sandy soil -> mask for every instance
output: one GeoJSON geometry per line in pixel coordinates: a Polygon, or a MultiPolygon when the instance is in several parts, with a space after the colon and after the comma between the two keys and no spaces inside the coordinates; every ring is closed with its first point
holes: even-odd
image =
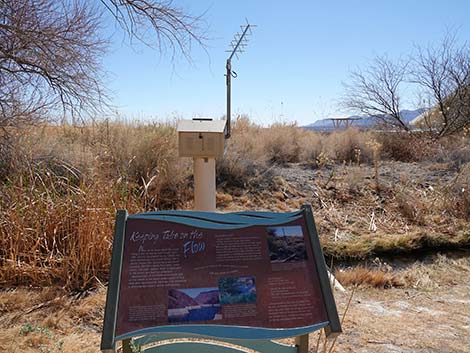
{"type": "MultiPolygon", "coordinates": [[[[369,290],[360,289],[355,292],[351,306],[344,323],[344,334],[338,338],[337,352],[470,352],[470,276],[468,270],[458,279],[459,283],[439,287],[431,291],[411,289],[369,290]]],[[[344,309],[348,293],[336,294],[339,307],[344,309]]]]}
{"type": "MultiPolygon", "coordinates": [[[[343,324],[344,333],[336,340],[335,352],[469,352],[470,342],[470,257],[451,258],[444,256],[436,256],[433,261],[418,262],[394,270],[397,275],[407,279],[408,285],[402,288],[380,289],[363,287],[347,288],[345,292],[335,292],[339,313],[343,314],[352,292],[354,291],[350,306],[343,324]]],[[[19,288],[0,292],[0,352],[98,352],[105,298],[105,287],[92,292],[73,295],[67,294],[57,288],[31,289],[19,288]]],[[[315,351],[318,334],[311,334],[311,352],[315,351]]]]}

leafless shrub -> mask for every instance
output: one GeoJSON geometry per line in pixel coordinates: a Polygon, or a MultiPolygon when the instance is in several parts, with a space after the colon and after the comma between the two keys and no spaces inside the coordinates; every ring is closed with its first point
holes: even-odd
{"type": "Polygon", "coordinates": [[[417,47],[417,54],[413,61],[413,66],[411,72],[411,81],[421,87],[423,96],[427,97],[430,104],[430,110],[426,113],[421,121],[421,126],[426,128],[436,137],[451,135],[462,131],[465,127],[470,126],[470,48],[467,43],[457,47],[455,35],[448,33],[438,46],[417,47]]]}
{"type": "Polygon", "coordinates": [[[375,189],[377,192],[380,191],[379,171],[379,167],[380,153],[382,146],[380,142],[379,142],[374,138],[367,142],[367,146],[371,148],[373,152],[374,171],[375,189]]]}
{"type": "Polygon", "coordinates": [[[257,183],[266,182],[269,176],[267,160],[259,140],[253,138],[253,136],[260,136],[262,133],[262,128],[252,123],[247,116],[239,116],[234,123],[232,131],[232,137],[227,142],[227,148],[224,157],[217,161],[216,166],[217,185],[224,190],[245,189],[257,183]]]}
{"type": "Polygon", "coordinates": [[[237,154],[227,153],[223,158],[217,161],[216,166],[217,186],[225,190],[238,189],[246,189],[250,186],[252,186],[269,183],[269,177],[272,176],[265,164],[255,163],[252,161],[237,154]]]}
{"type": "Polygon", "coordinates": [[[367,132],[362,132],[353,128],[342,131],[336,131],[330,134],[325,138],[324,145],[325,150],[330,159],[340,162],[346,161],[347,162],[352,162],[358,164],[371,162],[373,159],[373,149],[368,145],[368,141],[371,135],[367,132]]]}
{"type": "Polygon", "coordinates": [[[417,45],[416,52],[411,54],[409,59],[395,61],[383,56],[377,56],[368,67],[351,72],[350,82],[345,85],[345,94],[342,100],[344,107],[358,113],[373,117],[389,126],[395,129],[413,132],[407,122],[402,115],[402,102],[401,97],[403,89],[415,89],[419,96],[427,100],[427,111],[420,116],[416,123],[417,127],[428,130],[428,134],[419,134],[418,137],[428,137],[439,138],[460,132],[470,125],[470,48],[468,44],[457,45],[455,35],[451,33],[446,35],[439,45],[425,47],[417,45]]]}
{"type": "Polygon", "coordinates": [[[227,153],[247,159],[256,164],[265,164],[268,158],[265,154],[263,145],[261,142],[265,129],[250,121],[249,117],[245,115],[242,115],[237,118],[232,127],[233,135],[227,142],[227,153]]]}
{"type": "Polygon", "coordinates": [[[327,135],[320,133],[316,133],[308,131],[302,135],[301,140],[301,146],[300,161],[305,163],[319,165],[317,164],[321,164],[321,161],[324,160],[325,155],[325,151],[327,148],[327,135]]]}
{"type": "Polygon", "coordinates": [[[427,139],[420,139],[419,137],[403,132],[395,132],[391,133],[380,133],[377,137],[382,146],[382,154],[384,158],[405,162],[421,161],[433,155],[434,150],[433,146],[434,142],[427,139]]]}
{"type": "Polygon", "coordinates": [[[470,163],[470,137],[465,134],[454,134],[456,135],[444,137],[439,139],[439,143],[433,154],[428,157],[434,161],[444,163],[450,163],[453,167],[453,168],[458,170],[463,164],[470,163]]]}
{"type": "Polygon", "coordinates": [[[470,141],[467,141],[467,143],[458,145],[445,152],[447,156],[447,160],[454,162],[454,164],[458,166],[466,163],[470,163],[470,141]]]}
{"type": "Polygon", "coordinates": [[[302,132],[295,124],[289,124],[277,123],[272,125],[264,131],[262,136],[263,140],[262,140],[264,151],[269,162],[283,165],[287,163],[299,162],[302,148],[300,140],[300,136],[302,132]]]}
{"type": "Polygon", "coordinates": [[[352,193],[356,193],[360,191],[363,186],[364,188],[365,175],[364,171],[361,167],[357,166],[351,166],[353,167],[349,168],[347,173],[345,176],[345,181],[349,192],[352,193]]]}
{"type": "Polygon", "coordinates": [[[407,193],[403,191],[399,191],[395,193],[395,197],[397,204],[397,209],[400,214],[407,220],[415,224],[421,225],[425,225],[425,218],[426,208],[424,204],[418,199],[407,193]]]}
{"type": "Polygon", "coordinates": [[[162,123],[130,123],[106,121],[94,124],[92,130],[86,129],[92,136],[83,135],[83,139],[90,139],[89,144],[97,162],[96,166],[100,175],[105,176],[112,180],[119,180],[122,186],[127,185],[132,189],[138,190],[138,194],[143,202],[143,209],[151,210],[156,209],[171,209],[182,207],[190,197],[189,189],[190,162],[186,159],[178,158],[176,130],[174,124],[162,123]]]}
{"type": "Polygon", "coordinates": [[[408,65],[408,61],[395,62],[384,56],[375,58],[370,66],[363,70],[356,70],[351,72],[350,83],[345,84],[345,96],[342,98],[344,107],[365,115],[375,117],[377,120],[393,127],[409,131],[408,126],[401,115],[401,89],[406,80],[407,69],[408,65]]]}
{"type": "Polygon", "coordinates": [[[470,220],[470,163],[462,165],[456,177],[444,188],[441,203],[441,208],[457,217],[464,218],[462,219],[470,220]]]}

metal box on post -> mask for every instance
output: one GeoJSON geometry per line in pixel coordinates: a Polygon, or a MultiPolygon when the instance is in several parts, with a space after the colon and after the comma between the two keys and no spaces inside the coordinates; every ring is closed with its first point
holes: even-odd
{"type": "Polygon", "coordinates": [[[194,118],[191,120],[180,120],[177,126],[178,138],[178,148],[180,157],[218,158],[222,157],[224,153],[225,143],[225,138],[226,120],[214,120],[211,118],[194,118]]]}

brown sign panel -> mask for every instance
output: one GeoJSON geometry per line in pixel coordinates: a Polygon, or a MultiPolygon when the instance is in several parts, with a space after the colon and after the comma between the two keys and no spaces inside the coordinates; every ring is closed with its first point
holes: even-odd
{"type": "Polygon", "coordinates": [[[229,325],[284,329],[308,326],[328,321],[310,237],[305,222],[305,216],[280,224],[271,224],[265,221],[232,226],[221,223],[219,227],[205,228],[197,219],[188,221],[187,217],[131,217],[126,222],[116,330],[116,336],[151,327],[184,324],[229,325]]]}

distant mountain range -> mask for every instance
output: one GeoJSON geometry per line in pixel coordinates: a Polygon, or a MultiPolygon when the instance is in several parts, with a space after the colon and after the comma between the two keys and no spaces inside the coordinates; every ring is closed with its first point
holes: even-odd
{"type": "MultiPolygon", "coordinates": [[[[352,115],[347,118],[351,118],[358,119],[353,121],[352,126],[357,127],[362,129],[366,129],[371,128],[381,121],[375,117],[367,116],[352,115]]],[[[322,131],[330,131],[334,129],[334,125],[332,119],[321,119],[311,124],[301,127],[309,130],[322,131]]],[[[404,122],[408,124],[414,119],[425,111],[425,109],[422,108],[414,110],[402,110],[401,115],[404,122]]]]}
{"type": "Polygon", "coordinates": [[[200,293],[194,298],[183,292],[177,289],[170,289],[168,294],[169,296],[169,302],[168,309],[175,309],[189,307],[194,307],[199,305],[210,304],[219,304],[219,291],[216,289],[203,292],[200,293]]]}

